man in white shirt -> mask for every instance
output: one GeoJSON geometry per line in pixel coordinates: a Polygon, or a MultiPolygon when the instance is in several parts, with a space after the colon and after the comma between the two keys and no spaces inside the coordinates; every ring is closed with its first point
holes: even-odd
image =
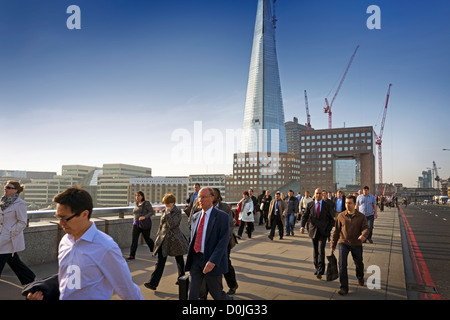
{"type": "MultiPolygon", "coordinates": [[[[59,267],[58,278],[59,282],[60,300],[110,300],[114,290],[123,300],[144,300],[139,287],[133,283],[128,266],[118,246],[111,237],[97,229],[94,222],[90,221],[93,206],[92,199],[88,192],[79,188],[70,188],[56,196],[54,200],[57,204],[56,215],[62,228],[67,233],[60,242],[58,255],[59,267]]],[[[43,299],[42,291],[27,295],[29,299],[43,299]]]]}

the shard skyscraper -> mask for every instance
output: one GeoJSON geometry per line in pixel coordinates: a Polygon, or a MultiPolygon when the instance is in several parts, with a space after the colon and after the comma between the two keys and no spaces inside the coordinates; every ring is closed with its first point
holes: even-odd
{"type": "Polygon", "coordinates": [[[243,126],[243,137],[242,141],[241,152],[246,153],[260,152],[277,153],[287,153],[287,148],[285,122],[277,57],[275,36],[276,20],[272,12],[272,1],[274,6],[276,0],[258,0],[257,12],[254,32],[253,43],[246,96],[243,126]]]}

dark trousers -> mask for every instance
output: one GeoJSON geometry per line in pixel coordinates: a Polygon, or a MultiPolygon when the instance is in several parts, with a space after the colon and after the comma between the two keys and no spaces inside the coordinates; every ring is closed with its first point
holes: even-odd
{"type": "Polygon", "coordinates": [[[151,252],[153,252],[154,246],[154,241],[150,238],[150,234],[151,228],[149,229],[142,229],[137,226],[138,225],[133,225],[132,230],[132,242],[130,250],[130,255],[131,257],[135,257],[136,252],[138,245],[139,237],[142,232],[143,237],[151,252]]]}
{"type": "Polygon", "coordinates": [[[252,232],[254,229],[254,223],[252,222],[246,222],[241,220],[240,227],[239,225],[238,233],[239,237],[241,237],[245,226],[246,224],[247,228],[246,233],[247,233],[249,238],[251,238],[252,232]]]}
{"type": "Polygon", "coordinates": [[[268,215],[268,209],[266,210],[260,211],[260,215],[259,222],[260,225],[264,223],[266,223],[268,215]]]}
{"type": "MultiPolygon", "coordinates": [[[[235,270],[232,264],[230,256],[231,252],[231,247],[229,243],[227,248],[228,252],[228,272],[224,274],[224,277],[227,284],[230,289],[238,288],[238,284],[236,278],[235,270]]],[[[209,291],[208,290],[205,279],[203,279],[202,286],[200,294],[200,299],[202,300],[206,300],[209,291]]]]}
{"type": "Polygon", "coordinates": [[[313,258],[315,269],[316,269],[315,274],[318,275],[323,275],[325,271],[325,248],[327,240],[327,236],[322,236],[317,230],[316,236],[312,239],[313,245],[313,258]]]}
{"type": "Polygon", "coordinates": [[[338,243],[339,255],[339,267],[340,287],[343,289],[348,290],[348,277],[347,264],[348,256],[349,252],[351,252],[356,268],[356,278],[360,279],[364,278],[363,250],[363,246],[350,246],[343,243],[338,243]]]}
{"type": "Polygon", "coordinates": [[[0,254],[0,276],[1,274],[6,263],[7,263],[16,275],[23,286],[24,285],[33,282],[36,278],[35,274],[21,261],[17,253],[13,254],[9,253],[7,254],[0,254]]]}
{"type": "Polygon", "coordinates": [[[226,294],[223,290],[222,279],[222,275],[217,275],[209,273],[205,274],[204,275],[203,270],[207,262],[204,258],[204,255],[200,253],[196,253],[193,257],[190,273],[191,279],[189,289],[189,300],[199,300],[203,279],[206,283],[207,289],[215,301],[216,300],[231,300],[231,297],[226,294]]]}
{"type": "MultiPolygon", "coordinates": [[[[163,272],[165,267],[165,264],[167,260],[167,255],[165,258],[162,254],[162,249],[160,248],[157,253],[158,259],[157,263],[156,263],[154,272],[153,272],[149,281],[150,285],[157,287],[162,277],[163,272]]],[[[184,266],[184,260],[182,255],[178,256],[175,256],[178,272],[178,278],[184,275],[185,275],[184,266]]]]}
{"type": "Polygon", "coordinates": [[[275,234],[275,229],[278,225],[279,235],[280,239],[283,238],[284,230],[283,232],[283,228],[282,217],[281,219],[280,215],[274,215],[274,213],[271,217],[271,227],[270,234],[269,234],[272,238],[275,234]]]}
{"type": "Polygon", "coordinates": [[[236,278],[235,270],[233,266],[232,267],[231,257],[230,259],[231,249],[230,244],[228,244],[228,272],[224,274],[224,277],[229,288],[235,288],[238,286],[236,278]]]}

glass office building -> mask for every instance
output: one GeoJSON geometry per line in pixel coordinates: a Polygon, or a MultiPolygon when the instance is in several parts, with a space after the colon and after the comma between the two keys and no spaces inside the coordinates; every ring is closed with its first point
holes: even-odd
{"type": "Polygon", "coordinates": [[[316,188],[334,192],[340,189],[346,193],[352,193],[359,190],[364,186],[369,186],[371,193],[376,194],[375,183],[375,164],[373,127],[368,126],[364,127],[340,128],[319,130],[301,131],[300,136],[300,192],[307,190],[313,193],[316,188]]]}
{"type": "Polygon", "coordinates": [[[259,0],[258,5],[255,25],[253,43],[247,88],[243,126],[243,135],[241,152],[246,153],[260,152],[283,153],[287,153],[285,122],[276,49],[275,32],[275,19],[272,15],[272,0],[259,0]]]}

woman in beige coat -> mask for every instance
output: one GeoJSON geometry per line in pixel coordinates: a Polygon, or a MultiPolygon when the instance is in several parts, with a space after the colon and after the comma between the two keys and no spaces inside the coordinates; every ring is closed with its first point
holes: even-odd
{"type": "Polygon", "coordinates": [[[4,187],[4,194],[0,201],[0,276],[6,263],[8,264],[18,277],[22,285],[28,284],[36,279],[35,275],[20,259],[17,252],[25,250],[25,244],[23,232],[27,224],[27,211],[26,202],[19,197],[19,193],[23,191],[23,187],[17,181],[8,181],[4,187]]]}
{"type": "Polygon", "coordinates": [[[167,256],[174,256],[175,258],[178,270],[178,277],[185,275],[184,266],[184,260],[183,255],[187,254],[189,243],[186,237],[181,231],[179,227],[182,219],[181,210],[175,206],[176,199],[174,195],[170,194],[166,194],[162,201],[165,205],[161,218],[159,229],[156,238],[154,255],[158,255],[158,260],[155,266],[155,269],[151,276],[150,280],[143,285],[151,290],[156,290],[162,276],[167,258],[167,256]]]}

